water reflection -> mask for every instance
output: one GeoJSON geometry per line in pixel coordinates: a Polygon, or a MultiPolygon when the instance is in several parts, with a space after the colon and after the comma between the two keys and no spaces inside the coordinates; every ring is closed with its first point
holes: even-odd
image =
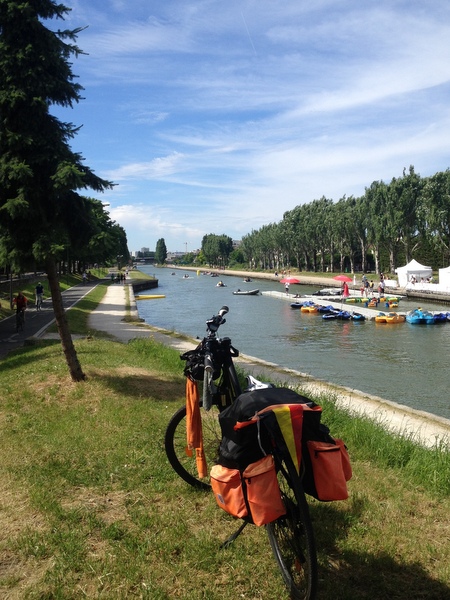
{"type": "MultiPolygon", "coordinates": [[[[331,320],[323,320],[320,315],[304,313],[291,309],[287,300],[263,296],[236,296],[231,293],[239,288],[283,291],[282,285],[276,282],[258,281],[247,283],[236,277],[224,277],[225,288],[216,287],[217,279],[189,272],[190,278],[182,279],[183,271],[177,271],[172,276],[170,269],[157,269],[143,266],[142,270],[159,278],[159,292],[167,295],[165,299],[138,302],[139,315],[150,324],[188,334],[194,337],[202,337],[205,331],[205,321],[225,303],[230,309],[226,324],[221,329],[221,335],[231,337],[235,346],[243,353],[310,374],[315,377],[450,418],[447,360],[450,349],[450,323],[433,325],[381,324],[365,321],[360,322],[331,320]]],[[[417,301],[401,301],[399,310],[406,311],[418,306],[417,301]]],[[[317,287],[295,286],[295,291],[303,294],[317,291],[317,287]]],[[[432,310],[447,310],[441,305],[421,302],[422,307],[432,310]]]]}

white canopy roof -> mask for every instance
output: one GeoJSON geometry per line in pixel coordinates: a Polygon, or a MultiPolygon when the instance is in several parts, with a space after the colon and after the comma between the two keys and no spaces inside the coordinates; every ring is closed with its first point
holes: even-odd
{"type": "Polygon", "coordinates": [[[431,277],[432,273],[432,267],[422,265],[413,259],[406,265],[395,270],[398,276],[399,287],[405,287],[410,281],[413,275],[419,282],[422,278],[425,279],[431,277]]]}
{"type": "Polygon", "coordinates": [[[439,269],[439,284],[449,286],[450,284],[450,266],[447,266],[449,267],[439,269]]]}

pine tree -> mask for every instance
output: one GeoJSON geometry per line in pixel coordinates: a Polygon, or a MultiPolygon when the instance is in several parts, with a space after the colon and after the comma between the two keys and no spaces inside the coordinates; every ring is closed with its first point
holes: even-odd
{"type": "Polygon", "coordinates": [[[81,100],[82,87],[75,80],[69,60],[82,52],[74,43],[81,29],[52,31],[47,26],[54,19],[64,19],[70,9],[51,0],[0,0],[0,254],[5,262],[24,269],[36,261],[44,263],[47,272],[59,334],[71,376],[75,382],[85,378],[77,357],[68,326],[60,292],[56,264],[69,247],[75,214],[78,222],[89,219],[85,198],[79,195],[78,190],[87,189],[102,191],[113,186],[110,182],[101,179],[85,166],[81,155],[72,151],[69,143],[78,130],[73,124],[62,122],[49,112],[53,105],[70,108],[81,100]]]}

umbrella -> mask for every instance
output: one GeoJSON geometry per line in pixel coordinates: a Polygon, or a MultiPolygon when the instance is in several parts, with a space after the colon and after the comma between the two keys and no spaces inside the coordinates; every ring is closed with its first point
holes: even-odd
{"type": "Polygon", "coordinates": [[[338,281],[345,282],[351,282],[352,280],[351,278],[345,275],[339,275],[334,277],[333,278],[333,279],[338,281]]]}
{"type": "Polygon", "coordinates": [[[280,283],[286,284],[284,283],[294,284],[298,284],[300,283],[299,279],[298,279],[294,277],[286,277],[282,279],[281,278],[280,283]]]}

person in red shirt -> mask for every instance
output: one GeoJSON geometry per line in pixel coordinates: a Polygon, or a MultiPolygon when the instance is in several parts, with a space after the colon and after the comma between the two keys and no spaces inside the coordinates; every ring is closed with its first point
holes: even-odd
{"type": "Polygon", "coordinates": [[[16,307],[16,312],[18,313],[25,310],[27,307],[28,300],[27,299],[23,294],[22,292],[18,292],[17,296],[13,298],[13,303],[16,307]]]}

